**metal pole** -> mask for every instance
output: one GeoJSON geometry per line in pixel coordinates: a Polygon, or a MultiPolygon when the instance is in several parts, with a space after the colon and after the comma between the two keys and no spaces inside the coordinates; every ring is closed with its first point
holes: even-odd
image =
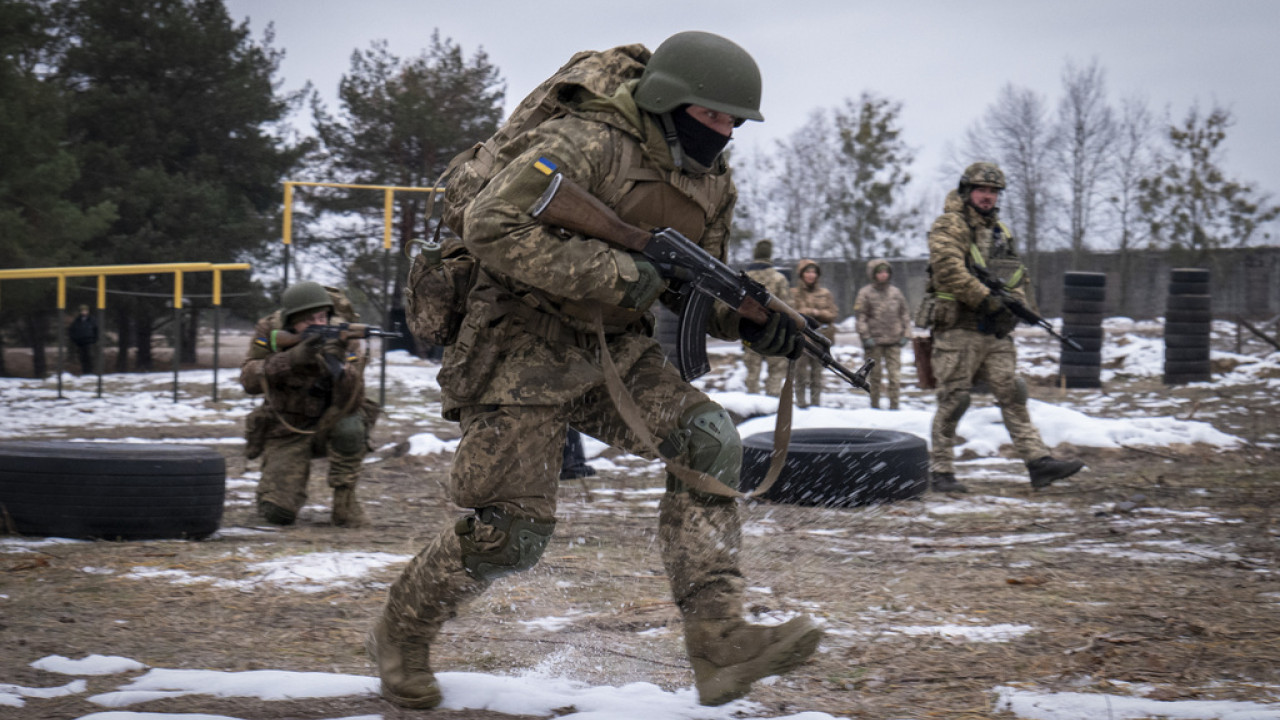
{"type": "MultiPolygon", "coordinates": [[[[63,392],[63,380],[62,376],[64,364],[67,338],[67,328],[63,326],[65,318],[65,305],[66,279],[64,275],[59,275],[57,279],[57,321],[56,326],[59,331],[57,380],[57,399],[64,399],[63,392]]],[[[43,343],[43,337],[38,340],[43,343]]]]}
{"type": "Polygon", "coordinates": [[[104,344],[105,338],[105,309],[106,287],[105,275],[98,275],[97,301],[98,327],[98,338],[95,351],[95,368],[97,376],[97,398],[101,400],[103,391],[104,344]]]}
{"type": "Polygon", "coordinates": [[[179,377],[179,360],[182,347],[181,332],[182,289],[182,272],[175,272],[174,277],[173,326],[173,335],[174,339],[172,351],[172,364],[174,376],[173,387],[173,402],[178,403],[179,377]]]}
{"type": "MultiPolygon", "coordinates": [[[[390,250],[384,247],[383,270],[384,328],[390,329],[391,310],[389,293],[390,259],[390,250]]],[[[385,408],[387,353],[387,338],[382,336],[379,340],[381,349],[379,393],[379,404],[385,408]]]]}
{"type": "Polygon", "coordinates": [[[213,276],[212,306],[214,318],[214,335],[212,379],[212,399],[216,404],[218,397],[218,380],[220,337],[221,291],[221,270],[215,270],[213,276]]]}

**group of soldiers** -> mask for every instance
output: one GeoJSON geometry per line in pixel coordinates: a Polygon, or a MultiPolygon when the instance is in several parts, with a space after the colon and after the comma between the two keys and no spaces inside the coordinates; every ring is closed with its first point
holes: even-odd
{"type": "MultiPolygon", "coordinates": [[[[442,626],[499,578],[534,567],[553,535],[563,449],[570,426],[628,453],[664,461],[667,473],[656,533],[701,704],[718,706],[747,694],[756,680],[794,670],[816,651],[822,632],[808,615],[772,627],[745,619],[740,495],[741,439],[726,410],[680,376],[652,335],[651,305],[671,298],[663,271],[644,255],[538,222],[532,210],[556,174],[564,174],[637,228],[673,227],[723,262],[737,195],[723,151],[739,125],[760,120],[761,74],[751,55],[730,40],[705,32],[683,32],[670,37],[648,57],[642,74],[607,93],[562,93],[571,109],[534,127],[467,206],[464,225],[455,228],[479,265],[456,342],[446,348],[439,377],[444,415],[462,429],[446,491],[465,514],[441,527],[395,580],[364,644],[381,678],[382,696],[401,707],[434,708],[443,698],[429,658],[442,626]],[[724,486],[713,494],[691,477],[724,486]]],[[[351,314],[340,296],[314,283],[298,283],[285,292],[281,310],[259,322],[241,377],[245,391],[267,398],[251,419],[251,451],[263,457],[257,508],[269,523],[293,524],[304,500],[310,458],[327,454],[335,525],[368,523],[354,492],[377,408],[363,398],[363,356],[358,341],[309,333],[307,328],[351,314]]],[[[1010,238],[992,234],[1003,176],[994,166],[976,165],[967,172],[929,234],[935,308],[932,319],[939,390],[930,472],[936,490],[958,490],[951,459],[956,424],[966,409],[973,380],[988,380],[1037,488],[1080,469],[1050,457],[1026,414],[1026,387],[1015,376],[1007,310],[965,271],[965,262],[1016,262],[1010,238]]],[[[870,283],[859,296],[859,328],[866,351],[888,369],[890,407],[897,407],[896,359],[904,338],[906,310],[887,263],[869,265],[870,283]]],[[[772,309],[757,323],[720,304],[708,323],[708,333],[721,340],[740,341],[764,358],[798,359],[800,330],[789,316],[772,309]]],[[[829,326],[837,314],[816,262],[798,262],[796,289],[777,288],[802,312],[829,326]]],[[[805,365],[799,404],[816,405],[820,400],[821,366],[805,365]]]]}

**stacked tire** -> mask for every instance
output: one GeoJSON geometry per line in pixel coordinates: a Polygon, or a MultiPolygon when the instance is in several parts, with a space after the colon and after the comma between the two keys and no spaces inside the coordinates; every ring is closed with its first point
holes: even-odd
{"type": "Polygon", "coordinates": [[[1210,381],[1212,377],[1210,363],[1211,298],[1210,289],[1210,270],[1201,268],[1173,268],[1171,274],[1165,316],[1165,346],[1164,383],[1170,385],[1210,381]]]}
{"type": "Polygon", "coordinates": [[[1106,273],[1078,272],[1065,272],[1064,277],[1062,317],[1063,321],[1062,333],[1075,340],[1082,349],[1076,349],[1062,342],[1060,352],[1060,381],[1065,388],[1100,388],[1101,352],[1104,336],[1102,326],[1106,289],[1106,273]]]}

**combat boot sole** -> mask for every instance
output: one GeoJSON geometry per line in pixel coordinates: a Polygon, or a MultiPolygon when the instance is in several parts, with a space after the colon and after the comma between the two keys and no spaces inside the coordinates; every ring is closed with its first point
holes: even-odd
{"type": "Polygon", "coordinates": [[[430,670],[426,671],[427,682],[420,682],[413,695],[401,694],[391,689],[387,682],[385,675],[395,672],[405,673],[403,658],[400,658],[384,673],[379,654],[379,642],[384,642],[389,646],[392,642],[386,633],[382,620],[378,620],[373,628],[366,636],[364,643],[365,650],[378,670],[381,679],[380,690],[382,697],[397,706],[409,709],[433,709],[442,702],[442,694],[438,684],[430,670]]]}
{"type": "Polygon", "coordinates": [[[777,638],[758,655],[743,662],[721,667],[701,658],[691,658],[700,705],[709,706],[719,706],[745,696],[750,690],[752,683],[762,678],[784,674],[804,663],[815,651],[823,632],[806,617],[799,617],[777,627],[777,638]]]}

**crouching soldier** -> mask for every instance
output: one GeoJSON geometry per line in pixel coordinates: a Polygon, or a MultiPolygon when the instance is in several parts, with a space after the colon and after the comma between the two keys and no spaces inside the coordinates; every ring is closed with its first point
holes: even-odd
{"type": "Polygon", "coordinates": [[[262,457],[261,476],[256,494],[258,509],[265,521],[281,525],[293,524],[306,500],[311,459],[328,455],[328,484],[334,489],[332,523],[339,527],[358,527],[367,523],[355,494],[362,462],[368,451],[368,436],[379,411],[377,404],[365,398],[363,372],[367,358],[361,354],[359,340],[325,336],[307,328],[357,319],[345,295],[314,282],[300,282],[284,290],[281,309],[258,321],[246,360],[242,362],[240,381],[247,394],[264,396],[264,402],[246,418],[247,458],[262,457]]]}

